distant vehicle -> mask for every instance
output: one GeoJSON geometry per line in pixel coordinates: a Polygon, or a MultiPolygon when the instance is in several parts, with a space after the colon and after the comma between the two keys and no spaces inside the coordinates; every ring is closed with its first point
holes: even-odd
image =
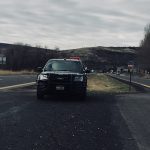
{"type": "Polygon", "coordinates": [[[81,60],[72,58],[74,59],[50,59],[46,64],[43,69],[41,67],[41,73],[38,75],[37,80],[37,98],[39,99],[43,99],[45,94],[46,95],[47,95],[59,93],[74,94],[78,96],[80,98],[85,99],[86,95],[87,87],[87,78],[86,73],[90,72],[86,69],[84,67],[82,64],[81,60]]]}

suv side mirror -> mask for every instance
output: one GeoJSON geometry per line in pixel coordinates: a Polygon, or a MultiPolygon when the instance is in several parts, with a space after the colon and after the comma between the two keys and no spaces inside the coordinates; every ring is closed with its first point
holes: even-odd
{"type": "Polygon", "coordinates": [[[90,73],[91,72],[86,66],[85,71],[85,73],[90,73]]]}
{"type": "Polygon", "coordinates": [[[88,69],[87,68],[86,73],[90,73],[92,72],[88,69]]]}
{"type": "Polygon", "coordinates": [[[37,67],[37,72],[42,72],[42,67],[37,67]]]}

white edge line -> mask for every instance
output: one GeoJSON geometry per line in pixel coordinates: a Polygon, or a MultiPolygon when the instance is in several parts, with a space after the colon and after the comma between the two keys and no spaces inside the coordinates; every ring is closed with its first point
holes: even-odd
{"type": "Polygon", "coordinates": [[[32,82],[28,83],[20,84],[10,86],[0,87],[0,90],[6,90],[18,88],[29,86],[33,85],[37,82],[32,82]]]}

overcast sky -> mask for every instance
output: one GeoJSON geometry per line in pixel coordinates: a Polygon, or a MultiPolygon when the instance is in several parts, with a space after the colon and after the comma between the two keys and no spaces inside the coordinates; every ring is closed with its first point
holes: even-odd
{"type": "Polygon", "coordinates": [[[53,48],[57,46],[61,49],[66,49],[82,47],[91,46],[138,46],[140,41],[143,37],[144,32],[144,28],[150,21],[150,0],[5,0],[0,2],[0,42],[11,43],[17,43],[19,42],[29,44],[33,46],[37,45],[46,46],[50,48],[53,48]]]}

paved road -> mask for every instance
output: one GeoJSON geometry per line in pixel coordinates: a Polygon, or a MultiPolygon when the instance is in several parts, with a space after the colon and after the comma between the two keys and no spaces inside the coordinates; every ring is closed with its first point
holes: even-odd
{"type": "MultiPolygon", "coordinates": [[[[78,101],[76,97],[75,99],[60,96],[56,97],[47,97],[44,101],[40,101],[36,99],[36,95],[35,88],[33,87],[31,88],[21,89],[17,90],[5,91],[0,91],[0,150],[138,150],[137,142],[129,128],[126,119],[122,116],[122,112],[120,110],[124,105],[120,104],[120,102],[118,106],[119,97],[116,99],[115,95],[110,94],[96,93],[88,93],[87,101],[78,101]]],[[[129,114],[123,113],[128,116],[129,114]]],[[[126,111],[125,109],[122,110],[126,111]]]]}
{"type": "Polygon", "coordinates": [[[9,76],[0,76],[0,87],[9,86],[13,85],[26,83],[30,82],[34,82],[36,79],[36,75],[13,75],[9,76]]]}
{"type": "MultiPolygon", "coordinates": [[[[147,79],[136,76],[133,75],[132,77],[132,81],[135,82],[137,82],[145,85],[150,86],[150,79],[147,79]]],[[[111,76],[117,77],[128,80],[129,82],[130,78],[130,77],[123,74],[119,75],[117,75],[111,74],[111,76]]]]}
{"type": "Polygon", "coordinates": [[[135,138],[140,149],[141,150],[150,150],[150,112],[150,92],[149,94],[145,94],[135,93],[137,94],[121,95],[117,96],[117,102],[118,108],[119,108],[122,115],[131,131],[134,138],[134,140],[135,138]]]}

